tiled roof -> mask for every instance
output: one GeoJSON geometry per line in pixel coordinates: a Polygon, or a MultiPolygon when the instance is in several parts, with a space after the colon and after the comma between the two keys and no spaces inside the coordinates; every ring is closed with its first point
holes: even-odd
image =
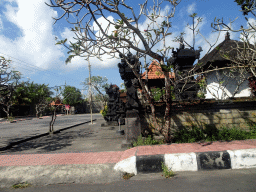
{"type": "Polygon", "coordinates": [[[53,100],[50,105],[52,106],[53,105],[64,105],[62,104],[61,104],[60,100],[56,100],[55,103],[53,100]]]}
{"type": "MultiPolygon", "coordinates": [[[[148,68],[148,79],[164,79],[164,75],[160,66],[158,62],[154,60],[153,61],[148,68]]],[[[142,79],[146,79],[146,70],[142,75],[142,79]]],[[[169,74],[170,78],[174,78],[174,73],[169,72],[169,74]]]]}

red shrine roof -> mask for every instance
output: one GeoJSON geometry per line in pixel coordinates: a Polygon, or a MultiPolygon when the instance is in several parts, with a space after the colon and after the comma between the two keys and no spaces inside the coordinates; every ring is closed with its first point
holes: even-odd
{"type": "Polygon", "coordinates": [[[55,100],[57,101],[52,101],[50,105],[52,106],[53,105],[57,106],[58,105],[64,105],[62,104],[61,103],[59,99],[55,100]]]}
{"type": "MultiPolygon", "coordinates": [[[[153,60],[153,61],[148,68],[148,79],[164,79],[164,75],[162,70],[159,64],[156,60],[153,60]]],[[[146,70],[142,75],[142,79],[146,79],[146,70]]],[[[170,78],[174,78],[174,73],[169,72],[169,74],[170,78]]]]}

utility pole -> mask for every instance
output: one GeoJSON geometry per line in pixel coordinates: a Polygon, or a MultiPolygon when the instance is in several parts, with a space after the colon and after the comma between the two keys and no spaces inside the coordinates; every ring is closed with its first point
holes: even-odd
{"type": "Polygon", "coordinates": [[[93,124],[92,117],[92,98],[91,83],[91,67],[89,59],[89,55],[88,57],[88,61],[89,75],[89,94],[90,106],[91,120],[91,124],[93,124]]]}
{"type": "MultiPolygon", "coordinates": [[[[92,117],[92,99],[91,84],[91,67],[89,59],[89,54],[87,58],[88,62],[89,74],[89,101],[90,99],[89,103],[90,101],[90,106],[91,120],[91,124],[93,124],[92,117]]],[[[86,48],[87,46],[87,40],[86,42],[86,48]]],[[[87,35],[85,32],[86,37],[87,39],[87,35]]]]}

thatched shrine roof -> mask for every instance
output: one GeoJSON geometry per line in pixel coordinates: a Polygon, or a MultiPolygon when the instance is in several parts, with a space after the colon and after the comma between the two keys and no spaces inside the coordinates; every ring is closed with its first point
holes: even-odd
{"type": "MultiPolygon", "coordinates": [[[[210,64],[216,67],[216,66],[221,67],[224,65],[225,65],[230,62],[228,59],[222,57],[221,54],[223,55],[224,54],[233,59],[234,58],[237,56],[238,52],[238,51],[232,48],[237,48],[237,43],[239,47],[242,48],[244,47],[244,42],[239,41],[230,39],[229,32],[227,32],[225,36],[225,40],[217,46],[209,53],[205,55],[202,59],[200,59],[196,65],[198,65],[199,66],[195,68],[198,70],[200,65],[201,67],[205,68],[204,69],[209,67],[210,64]]],[[[253,45],[250,44],[250,48],[251,46],[253,49],[253,45]]]]}

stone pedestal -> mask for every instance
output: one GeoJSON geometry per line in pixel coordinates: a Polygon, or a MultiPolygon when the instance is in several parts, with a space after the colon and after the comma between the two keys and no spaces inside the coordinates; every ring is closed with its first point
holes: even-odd
{"type": "Polygon", "coordinates": [[[127,141],[137,140],[138,136],[140,136],[141,132],[141,127],[140,118],[136,117],[138,118],[125,118],[125,122],[126,128],[125,130],[126,140],[127,141]]]}
{"type": "Polygon", "coordinates": [[[125,118],[125,139],[122,143],[121,146],[121,148],[125,148],[132,147],[132,141],[136,141],[138,137],[141,133],[141,124],[139,116],[134,118],[125,118]]]}

